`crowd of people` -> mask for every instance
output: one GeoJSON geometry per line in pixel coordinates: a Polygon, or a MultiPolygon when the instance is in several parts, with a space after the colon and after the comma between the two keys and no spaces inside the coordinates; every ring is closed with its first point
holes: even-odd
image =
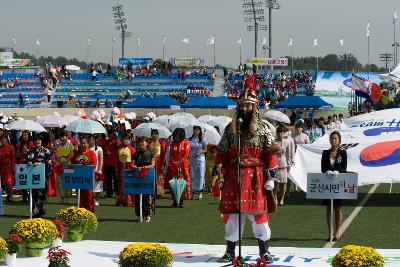
{"type": "MultiPolygon", "coordinates": [[[[36,135],[27,131],[13,131],[1,130],[0,147],[0,164],[5,167],[1,170],[2,187],[7,194],[6,202],[13,202],[13,186],[15,182],[15,164],[45,164],[46,189],[40,190],[33,190],[33,216],[38,217],[45,216],[47,197],[57,195],[60,199],[60,203],[71,203],[72,190],[62,188],[62,165],[67,163],[93,165],[95,170],[93,190],[81,190],[80,199],[81,206],[94,212],[95,206],[100,205],[101,198],[115,198],[116,206],[133,206],[138,205],[137,197],[123,194],[122,179],[124,169],[132,169],[155,168],[156,172],[157,195],[143,198],[143,212],[146,222],[150,221],[150,217],[153,209],[154,197],[164,196],[165,190],[169,188],[169,181],[175,177],[179,176],[185,179],[187,183],[186,190],[178,203],[173,195],[172,206],[183,208],[183,200],[188,199],[201,199],[203,190],[210,190],[211,180],[211,170],[206,184],[206,159],[205,155],[209,146],[203,137],[201,128],[197,125],[193,129],[193,135],[187,140],[185,130],[181,128],[175,129],[170,139],[160,139],[157,129],[152,129],[151,138],[133,135],[131,130],[142,122],[130,120],[127,123],[110,123],[106,124],[107,134],[99,135],[79,135],[60,129],[50,129],[47,133],[36,135]]],[[[26,191],[22,191],[23,203],[28,200],[26,191]]],[[[140,210],[136,207],[136,214],[140,215],[140,210]]]]}
{"type": "MultiPolygon", "coordinates": [[[[315,89],[315,82],[312,77],[308,72],[303,73],[298,71],[292,75],[288,75],[282,72],[278,75],[275,75],[271,73],[261,74],[255,75],[255,81],[257,86],[258,98],[260,101],[260,106],[264,106],[268,105],[271,106],[285,100],[290,95],[298,95],[300,90],[304,87],[305,95],[311,96],[314,95],[315,89]]],[[[228,72],[224,70],[225,82],[227,88],[226,93],[229,98],[236,99],[239,97],[243,87],[243,80],[235,81],[235,77],[243,77],[244,73],[243,71],[233,72],[235,71],[228,72]]]]}

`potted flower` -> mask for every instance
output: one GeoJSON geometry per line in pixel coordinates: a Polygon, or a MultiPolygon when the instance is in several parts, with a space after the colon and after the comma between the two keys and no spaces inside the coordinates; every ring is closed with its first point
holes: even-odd
{"type": "Polygon", "coordinates": [[[98,225],[97,218],[94,213],[91,212],[84,208],[68,207],[69,208],[62,209],[57,212],[56,216],[58,220],[62,221],[65,225],[67,229],[67,233],[69,241],[76,242],[82,240],[84,234],[96,230],[98,225]]]}
{"type": "Polygon", "coordinates": [[[8,249],[6,241],[1,237],[0,238],[0,260],[4,258],[4,256],[8,253],[8,249]]]}
{"type": "Polygon", "coordinates": [[[8,251],[8,252],[5,257],[5,259],[6,265],[11,266],[15,265],[17,253],[18,253],[20,249],[20,245],[22,242],[22,240],[20,236],[13,234],[6,239],[6,240],[8,251]]]}
{"type": "Polygon", "coordinates": [[[25,249],[27,257],[37,257],[42,255],[42,250],[50,245],[51,242],[57,238],[58,233],[56,225],[51,221],[45,219],[39,218],[33,219],[27,219],[21,220],[15,223],[12,228],[9,234],[15,234],[21,237],[25,245],[25,249]]]}
{"type": "Polygon", "coordinates": [[[71,253],[65,250],[60,248],[60,246],[57,246],[50,249],[49,248],[47,259],[49,259],[49,263],[48,267],[70,267],[69,263],[69,259],[68,256],[72,254],[71,253]]]}
{"type": "Polygon", "coordinates": [[[59,220],[55,220],[52,222],[56,225],[58,232],[57,238],[52,242],[52,246],[54,247],[63,245],[62,244],[62,241],[64,237],[65,226],[64,222],[63,222],[59,220]]]}
{"type": "Polygon", "coordinates": [[[171,251],[165,246],[160,244],[150,243],[140,243],[136,244],[130,244],[123,249],[119,256],[119,267],[164,267],[172,266],[173,260],[173,256],[171,251]]]}
{"type": "Polygon", "coordinates": [[[349,245],[342,248],[334,257],[331,265],[334,267],[356,267],[360,266],[371,267],[384,267],[384,259],[374,248],[370,247],[357,246],[353,245],[349,245]]]}

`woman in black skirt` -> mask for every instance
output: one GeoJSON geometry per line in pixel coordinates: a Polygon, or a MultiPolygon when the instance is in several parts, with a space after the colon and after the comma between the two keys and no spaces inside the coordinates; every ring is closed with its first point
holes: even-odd
{"type": "MultiPolygon", "coordinates": [[[[137,144],[137,150],[134,154],[132,160],[132,168],[138,170],[139,174],[145,172],[150,168],[154,168],[155,164],[155,159],[151,152],[147,148],[147,144],[146,137],[139,137],[137,144]]],[[[154,195],[142,195],[142,214],[146,223],[150,222],[150,216],[154,211],[154,195]]],[[[140,217],[140,195],[135,194],[135,214],[140,217]]]]}
{"type": "MultiPolygon", "coordinates": [[[[341,144],[341,136],[339,132],[335,131],[330,134],[330,139],[331,149],[323,151],[321,161],[321,172],[324,173],[330,172],[337,173],[343,173],[347,172],[347,155],[346,151],[340,148],[341,144]]],[[[333,241],[337,241],[339,237],[339,233],[340,227],[342,223],[342,217],[341,200],[334,200],[333,205],[335,220],[335,225],[333,231],[333,241]]],[[[329,200],[324,200],[323,204],[327,206],[327,216],[328,230],[330,226],[331,205],[329,200]]]]}

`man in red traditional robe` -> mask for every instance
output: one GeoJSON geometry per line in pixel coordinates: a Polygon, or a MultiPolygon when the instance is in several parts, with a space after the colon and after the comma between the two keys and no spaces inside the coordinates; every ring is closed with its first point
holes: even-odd
{"type": "MultiPolygon", "coordinates": [[[[95,171],[97,165],[97,161],[95,152],[89,149],[89,140],[86,138],[82,138],[80,144],[79,149],[75,155],[74,157],[73,164],[91,165],[93,166],[95,171]]],[[[93,190],[81,190],[80,193],[80,207],[85,208],[90,211],[94,213],[94,207],[93,190]]]]}
{"type": "Polygon", "coordinates": [[[253,76],[247,75],[245,82],[245,90],[238,100],[238,104],[237,111],[231,123],[226,128],[220,142],[217,147],[217,154],[215,162],[216,166],[221,167],[223,172],[223,178],[220,207],[220,211],[224,216],[224,222],[226,223],[225,238],[227,241],[227,248],[226,253],[218,260],[221,262],[229,262],[233,260],[235,256],[235,249],[236,243],[239,239],[239,230],[242,235],[246,218],[251,221],[254,235],[258,241],[260,258],[268,263],[273,263],[272,258],[269,252],[268,240],[270,239],[271,233],[268,223],[269,220],[268,213],[275,211],[275,203],[270,190],[273,185],[272,179],[268,183],[268,175],[264,174],[264,166],[267,166],[267,152],[275,149],[273,144],[274,140],[273,136],[267,125],[263,123],[260,117],[258,109],[258,103],[253,76]],[[239,177],[240,182],[241,198],[238,198],[238,179],[237,175],[238,153],[238,134],[239,130],[241,147],[239,155],[239,160],[241,177],[239,177]],[[241,205],[241,229],[239,229],[239,208],[238,206],[239,200],[241,205]]]}

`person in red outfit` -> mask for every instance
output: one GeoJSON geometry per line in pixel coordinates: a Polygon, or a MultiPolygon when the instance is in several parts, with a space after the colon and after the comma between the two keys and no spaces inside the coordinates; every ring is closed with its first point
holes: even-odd
{"type": "Polygon", "coordinates": [[[7,135],[3,135],[0,139],[0,167],[1,165],[0,171],[1,181],[2,187],[6,190],[7,194],[6,202],[12,202],[12,186],[14,183],[15,172],[16,158],[16,152],[13,146],[9,144],[9,140],[7,135]]]}
{"type": "MultiPolygon", "coordinates": [[[[167,166],[166,180],[169,181],[175,177],[179,175],[187,182],[186,187],[180,199],[179,207],[183,208],[183,199],[190,199],[190,182],[189,165],[190,143],[185,137],[185,130],[182,128],[178,128],[174,130],[172,137],[172,141],[169,147],[169,156],[167,166]]],[[[178,205],[175,198],[172,193],[173,202],[172,207],[177,207],[178,205]]]]}
{"type": "Polygon", "coordinates": [[[103,140],[100,146],[103,148],[105,176],[106,180],[104,185],[106,188],[106,197],[112,198],[114,192],[116,194],[118,190],[118,183],[117,174],[116,170],[118,165],[118,150],[121,146],[121,142],[118,138],[118,134],[115,132],[111,132],[109,137],[103,140]]]}
{"type": "Polygon", "coordinates": [[[130,144],[130,136],[126,134],[123,138],[122,142],[122,146],[118,151],[118,161],[119,159],[117,171],[118,175],[118,188],[117,192],[116,205],[118,206],[122,205],[123,206],[132,206],[133,204],[133,195],[124,195],[123,190],[123,170],[126,169],[130,169],[132,166],[132,159],[134,152],[135,154],[135,150],[130,144]]]}
{"type": "Polygon", "coordinates": [[[269,252],[269,245],[268,241],[271,235],[271,231],[268,224],[269,218],[267,214],[275,210],[275,202],[270,190],[273,189],[273,185],[272,180],[268,181],[265,166],[269,167],[268,160],[271,160],[264,155],[272,149],[274,140],[273,136],[267,125],[261,120],[258,105],[257,95],[255,91],[256,88],[253,75],[247,75],[244,86],[245,90],[238,100],[236,113],[231,123],[226,127],[223,135],[217,147],[218,152],[215,161],[216,167],[221,166],[223,173],[223,180],[221,192],[220,212],[224,215],[226,225],[225,230],[225,238],[227,241],[227,246],[225,254],[217,261],[222,262],[231,262],[235,257],[235,245],[243,231],[246,219],[251,221],[254,235],[258,242],[259,248],[259,256],[269,264],[274,262],[269,252]],[[241,225],[241,229],[239,229],[239,208],[238,201],[240,201],[241,225]],[[241,149],[238,151],[238,135],[239,131],[241,132],[240,139],[241,149]],[[240,167],[240,175],[238,178],[238,164],[240,167]],[[240,200],[238,197],[238,189],[241,193],[240,200]],[[240,180],[240,188],[238,188],[238,180],[240,180]]]}
{"type": "MultiPolygon", "coordinates": [[[[22,164],[26,163],[25,155],[29,149],[30,150],[31,150],[35,148],[33,141],[31,141],[28,131],[23,131],[19,140],[19,144],[17,145],[16,150],[17,164],[22,164]]],[[[22,202],[28,202],[27,195],[27,190],[23,188],[22,193],[22,202]]]]}
{"type": "MultiPolygon", "coordinates": [[[[87,138],[82,138],[80,143],[79,150],[75,154],[73,162],[74,164],[91,165],[96,169],[97,163],[96,156],[95,152],[89,149],[89,142],[87,138]]],[[[90,211],[94,213],[94,207],[93,190],[81,190],[80,193],[80,207],[85,208],[90,211]]]]}

